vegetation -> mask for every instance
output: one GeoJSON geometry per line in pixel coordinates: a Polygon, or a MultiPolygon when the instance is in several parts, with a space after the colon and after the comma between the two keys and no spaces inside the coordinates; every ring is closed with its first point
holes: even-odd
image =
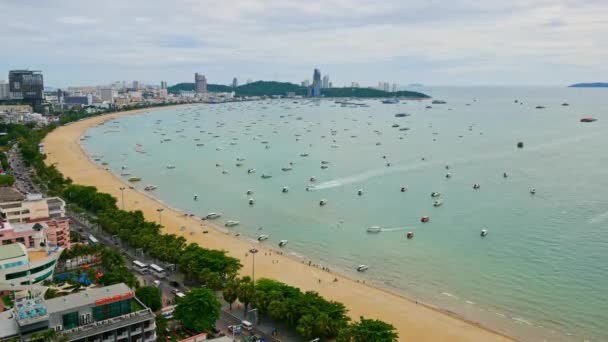
{"type": "MultiPolygon", "coordinates": [[[[195,83],[178,83],[178,84],[171,86],[167,89],[169,93],[177,94],[181,91],[195,91],[195,83]]],[[[216,84],[208,84],[206,89],[210,92],[230,92],[234,89],[229,86],[216,84]]]]}
{"type": "Polygon", "coordinates": [[[11,175],[0,175],[0,187],[3,186],[11,186],[14,184],[15,180],[13,176],[11,175]]]}
{"type": "Polygon", "coordinates": [[[315,292],[307,292],[303,293],[297,288],[269,279],[261,279],[256,282],[255,291],[255,306],[261,314],[265,314],[278,321],[283,322],[295,329],[303,337],[309,339],[317,337],[332,339],[336,337],[340,331],[348,326],[349,319],[346,308],[340,303],[326,300],[315,292]]]}
{"type": "Polygon", "coordinates": [[[181,321],[182,325],[187,329],[191,330],[197,333],[211,330],[214,326],[215,322],[220,316],[221,303],[217,299],[213,291],[207,288],[194,288],[182,298],[178,300],[174,313],[175,318],[181,321]]]}
{"type": "Polygon", "coordinates": [[[382,321],[378,320],[366,319],[362,316],[359,322],[353,323],[347,328],[340,331],[337,341],[340,342],[364,342],[368,341],[385,342],[391,342],[398,341],[398,334],[393,326],[382,321]]]}
{"type": "Polygon", "coordinates": [[[307,92],[307,89],[298,85],[290,83],[284,82],[262,81],[258,81],[243,85],[236,88],[235,92],[237,96],[265,96],[278,95],[285,96],[289,92],[293,92],[297,95],[305,96],[307,92]]]}
{"type": "Polygon", "coordinates": [[[235,279],[228,281],[223,290],[223,299],[229,304],[230,308],[231,311],[232,309],[232,305],[238,298],[238,290],[239,282],[235,279]]]}
{"type": "Polygon", "coordinates": [[[327,89],[323,89],[321,94],[325,97],[344,97],[367,98],[385,98],[396,97],[419,98],[429,98],[429,96],[422,93],[409,91],[387,92],[378,89],[366,88],[331,88],[327,89]]]}
{"type": "Polygon", "coordinates": [[[137,289],[135,293],[137,298],[144,304],[153,311],[158,311],[162,306],[160,289],[154,286],[144,286],[137,289]]]}

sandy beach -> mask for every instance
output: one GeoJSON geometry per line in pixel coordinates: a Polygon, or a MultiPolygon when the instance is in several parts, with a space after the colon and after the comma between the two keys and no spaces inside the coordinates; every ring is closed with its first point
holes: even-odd
{"type": "MultiPolygon", "coordinates": [[[[326,298],[344,303],[353,319],[361,317],[381,319],[397,327],[401,341],[513,341],[509,338],[429,306],[423,305],[401,296],[354,281],[334,273],[330,273],[276,253],[257,244],[259,251],[256,256],[255,274],[256,278],[265,277],[275,279],[300,288],[304,291],[311,290],[316,291],[326,298]]],[[[99,165],[94,164],[80,147],[79,138],[91,127],[108,120],[127,115],[154,110],[148,109],[137,111],[125,112],[96,117],[58,128],[49,134],[44,141],[48,165],[55,164],[65,177],[69,177],[77,184],[96,186],[99,191],[111,194],[118,199],[118,206],[122,207],[120,187],[126,186],[121,180],[99,165]]],[[[128,187],[124,192],[125,210],[141,210],[149,221],[158,221],[158,208],[164,208],[162,215],[162,222],[165,232],[184,236],[187,240],[209,248],[226,250],[230,255],[240,259],[243,266],[240,274],[251,275],[252,267],[251,256],[245,256],[251,244],[209,226],[209,234],[201,234],[201,220],[184,216],[181,212],[171,209],[160,202],[128,187]],[[190,230],[197,229],[197,234],[190,235],[190,230]],[[188,227],[184,232],[179,229],[183,226],[188,227]]]]}

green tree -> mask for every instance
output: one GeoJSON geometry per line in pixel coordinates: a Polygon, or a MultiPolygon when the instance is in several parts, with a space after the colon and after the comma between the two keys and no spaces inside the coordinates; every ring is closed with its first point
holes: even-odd
{"type": "Polygon", "coordinates": [[[214,326],[215,322],[220,316],[221,303],[217,299],[214,293],[211,289],[203,288],[196,288],[187,293],[184,297],[179,300],[174,312],[175,318],[181,321],[183,326],[198,333],[210,330],[214,326]]]}
{"type": "Polygon", "coordinates": [[[248,314],[247,313],[249,304],[253,301],[255,293],[254,284],[249,276],[244,276],[239,282],[238,291],[237,295],[238,299],[244,306],[244,315],[248,314]]]}
{"type": "Polygon", "coordinates": [[[356,322],[350,325],[346,328],[340,331],[337,341],[340,342],[363,342],[367,341],[390,342],[398,341],[398,334],[392,325],[379,320],[367,319],[361,317],[359,322],[356,322]]]}
{"type": "Polygon", "coordinates": [[[135,293],[137,298],[153,311],[157,311],[162,307],[161,300],[161,293],[158,287],[152,286],[142,286],[137,289],[135,293]]]}
{"type": "Polygon", "coordinates": [[[13,176],[11,175],[0,175],[0,186],[11,186],[14,184],[15,180],[13,176]]]}
{"type": "Polygon", "coordinates": [[[316,337],[312,335],[314,335],[315,327],[315,318],[311,315],[304,315],[298,320],[296,329],[297,333],[306,338],[306,339],[310,339],[316,337]]]}
{"type": "Polygon", "coordinates": [[[167,320],[160,314],[158,314],[155,319],[156,327],[156,333],[158,340],[162,340],[162,338],[160,338],[166,334],[166,332],[167,320]]]}
{"type": "Polygon", "coordinates": [[[232,309],[232,304],[237,300],[238,296],[238,289],[239,283],[235,280],[230,280],[226,285],[223,290],[223,297],[225,301],[229,303],[230,309],[231,311],[232,309]]]}
{"type": "Polygon", "coordinates": [[[52,288],[48,288],[44,294],[44,298],[48,300],[49,299],[55,298],[58,297],[58,292],[57,290],[52,288]]]}

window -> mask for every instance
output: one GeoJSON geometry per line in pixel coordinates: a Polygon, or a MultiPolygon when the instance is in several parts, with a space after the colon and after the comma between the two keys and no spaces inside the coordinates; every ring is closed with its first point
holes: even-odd
{"type": "Polygon", "coordinates": [[[26,263],[23,261],[18,261],[16,262],[6,263],[4,266],[5,270],[6,269],[23,265],[26,263]]]}
{"type": "Polygon", "coordinates": [[[7,245],[12,243],[12,240],[8,239],[10,240],[4,240],[2,241],[2,245],[7,245]]]}
{"type": "Polygon", "coordinates": [[[16,237],[16,242],[19,243],[25,243],[25,238],[23,237],[18,237],[17,239],[16,237]]]}
{"type": "Polygon", "coordinates": [[[21,211],[21,214],[29,214],[30,212],[30,210],[28,209],[21,211]]]}
{"type": "Polygon", "coordinates": [[[51,276],[53,272],[53,270],[50,271],[40,276],[35,278],[33,282],[34,284],[45,280],[51,276]]]}
{"type": "Polygon", "coordinates": [[[93,316],[95,321],[100,321],[126,314],[131,313],[131,299],[127,300],[123,300],[95,307],[92,308],[93,316]]]}
{"type": "Polygon", "coordinates": [[[31,273],[34,274],[46,269],[53,266],[54,265],[56,261],[54,260],[46,264],[33,268],[30,269],[31,273]]]}
{"type": "Polygon", "coordinates": [[[27,276],[28,275],[28,271],[20,271],[22,272],[18,272],[10,274],[6,274],[6,280],[10,280],[27,276]]]}
{"type": "Polygon", "coordinates": [[[63,315],[63,326],[66,330],[74,328],[78,326],[79,324],[79,316],[77,311],[75,312],[68,313],[63,315]]]}

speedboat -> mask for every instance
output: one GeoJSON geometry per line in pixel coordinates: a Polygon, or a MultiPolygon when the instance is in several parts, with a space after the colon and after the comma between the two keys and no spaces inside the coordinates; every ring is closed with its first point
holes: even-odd
{"type": "Polygon", "coordinates": [[[399,127],[399,124],[394,124],[390,127],[397,128],[399,127]]]}
{"type": "Polygon", "coordinates": [[[478,190],[476,189],[480,189],[480,185],[478,184],[474,184],[473,187],[473,189],[478,190]]]}
{"type": "Polygon", "coordinates": [[[284,167],[280,170],[285,171],[291,171],[293,168],[289,166],[290,167],[284,167]]]}
{"type": "Polygon", "coordinates": [[[141,181],[141,178],[139,177],[131,177],[127,180],[130,182],[137,182],[141,181]]]}
{"type": "Polygon", "coordinates": [[[249,195],[253,194],[253,191],[252,190],[248,190],[247,189],[246,194],[249,195]]]}
{"type": "Polygon", "coordinates": [[[489,232],[485,229],[482,229],[480,233],[480,236],[485,237],[488,233],[489,232]]]}
{"type": "Polygon", "coordinates": [[[316,181],[316,177],[315,176],[311,176],[309,179],[310,182],[315,182],[316,181]]]}
{"type": "Polygon", "coordinates": [[[536,192],[537,191],[533,188],[531,189],[530,190],[530,194],[534,195],[536,192]]]}
{"type": "Polygon", "coordinates": [[[166,168],[169,169],[175,169],[175,166],[173,165],[167,165],[166,168]]]}
{"type": "Polygon", "coordinates": [[[255,168],[251,168],[246,171],[250,174],[255,173],[256,169],[255,168]]]}
{"type": "Polygon", "coordinates": [[[409,231],[406,235],[407,239],[412,239],[414,237],[414,233],[410,231],[410,233],[409,231]]]}
{"type": "Polygon", "coordinates": [[[266,174],[262,174],[261,178],[263,179],[267,179],[273,177],[270,175],[266,174]]]}
{"type": "Polygon", "coordinates": [[[423,216],[420,221],[423,223],[429,222],[430,218],[429,216],[423,216]]]}
{"type": "Polygon", "coordinates": [[[129,172],[124,172],[119,175],[124,176],[128,176],[132,174],[129,172]]]}
{"type": "Polygon", "coordinates": [[[439,197],[440,195],[440,193],[438,192],[432,192],[431,195],[431,197],[439,197]]]}
{"type": "Polygon", "coordinates": [[[405,187],[401,187],[400,190],[402,192],[406,192],[407,190],[407,188],[405,187]]]}
{"type": "Polygon", "coordinates": [[[240,222],[239,221],[229,220],[230,221],[226,221],[225,226],[227,227],[231,227],[239,225],[240,222]]]}
{"type": "Polygon", "coordinates": [[[144,187],[144,190],[147,191],[152,191],[156,189],[157,187],[153,185],[146,185],[148,186],[144,187]]]}
{"type": "Polygon", "coordinates": [[[377,226],[370,226],[372,227],[368,227],[367,230],[368,233],[378,233],[382,231],[381,227],[377,226]]]}
{"type": "Polygon", "coordinates": [[[382,103],[385,104],[398,104],[399,102],[399,100],[395,98],[391,99],[388,99],[382,100],[382,103]]]}
{"type": "Polygon", "coordinates": [[[451,173],[446,173],[446,177],[445,175],[446,178],[451,178],[451,173]]]}
{"type": "Polygon", "coordinates": [[[257,241],[263,241],[268,239],[269,237],[268,235],[262,234],[260,235],[259,235],[257,239],[259,240],[257,241]]]}
{"type": "Polygon", "coordinates": [[[597,121],[597,120],[598,119],[589,117],[587,118],[583,118],[579,121],[582,122],[587,123],[597,121]]]}
{"type": "Polygon", "coordinates": [[[306,157],[310,155],[307,153],[300,153],[301,158],[302,157],[306,157]]]}
{"type": "Polygon", "coordinates": [[[441,201],[437,200],[433,203],[433,206],[438,207],[442,205],[443,203],[441,201]]]}
{"type": "Polygon", "coordinates": [[[319,203],[320,206],[325,206],[327,204],[327,200],[325,199],[321,199],[319,203]]]}
{"type": "Polygon", "coordinates": [[[283,247],[287,245],[288,244],[288,240],[281,240],[278,245],[279,247],[283,247]]]}
{"type": "Polygon", "coordinates": [[[364,272],[368,270],[369,268],[369,266],[362,264],[358,266],[357,266],[356,270],[359,272],[364,272]]]}
{"type": "Polygon", "coordinates": [[[357,192],[357,193],[359,196],[363,195],[363,189],[359,189],[357,192]]]}
{"type": "Polygon", "coordinates": [[[394,115],[396,116],[394,117],[405,117],[411,115],[407,113],[399,113],[394,115]]]}
{"type": "Polygon", "coordinates": [[[255,202],[254,198],[249,198],[248,203],[250,204],[248,205],[253,205],[255,202]]]}
{"type": "Polygon", "coordinates": [[[282,190],[283,193],[287,193],[289,189],[287,188],[289,187],[283,187],[282,190]]]}
{"type": "Polygon", "coordinates": [[[221,217],[221,213],[218,213],[212,212],[206,215],[206,219],[216,219],[220,217],[221,217]]]}
{"type": "Polygon", "coordinates": [[[448,102],[441,100],[434,100],[433,99],[432,104],[445,104],[448,102]]]}

